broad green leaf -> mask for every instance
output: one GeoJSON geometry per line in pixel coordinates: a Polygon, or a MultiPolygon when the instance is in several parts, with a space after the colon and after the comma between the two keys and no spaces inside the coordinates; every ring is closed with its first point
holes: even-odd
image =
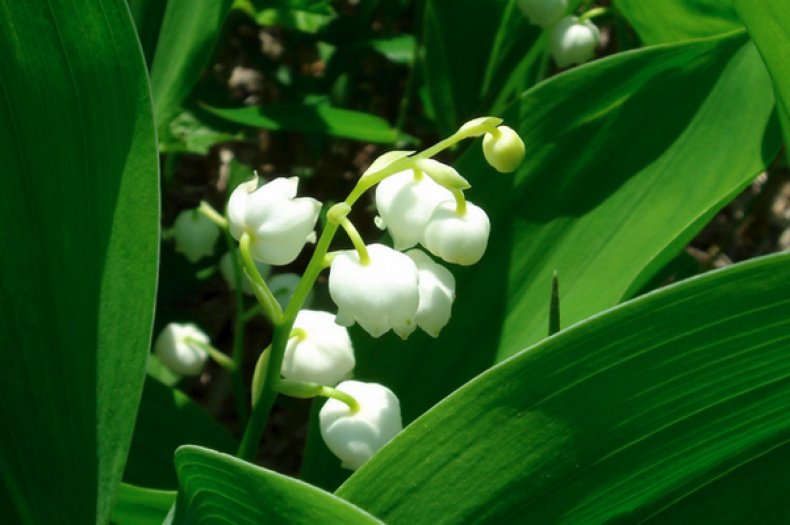
{"type": "MultiPolygon", "coordinates": [[[[770,81],[757,52],[743,34],[694,42],[637,50],[596,61],[550,79],[524,94],[502,117],[519,132],[528,147],[524,165],[513,175],[498,174],[485,164],[477,142],[455,167],[474,184],[467,196],[490,213],[493,230],[484,260],[470,268],[454,268],[458,287],[452,318],[437,340],[415,333],[406,343],[393,336],[374,340],[356,331],[357,377],[386,384],[400,396],[406,421],[410,421],[481,370],[546,336],[552,273],[559,272],[562,326],[580,321],[635,294],[686,245],[700,228],[774,158],[781,142],[775,119],[770,81]]],[[[306,480],[332,487],[339,473],[315,431],[311,432],[311,450],[302,469],[306,480]]]]}
{"type": "Polygon", "coordinates": [[[175,460],[181,488],[174,521],[175,524],[229,523],[299,524],[325,523],[379,525],[380,521],[353,505],[315,487],[218,452],[200,447],[186,446],[176,451],[175,460]]]}
{"type": "Polygon", "coordinates": [[[399,137],[399,133],[382,118],[371,114],[331,107],[324,105],[313,105],[293,103],[277,103],[254,107],[228,108],[201,107],[212,114],[241,125],[272,130],[284,130],[327,135],[377,143],[394,143],[399,137]]]}
{"type": "Polygon", "coordinates": [[[766,456],[789,458],[790,428],[790,253],[740,264],[652,293],[596,316],[534,346],[477,377],[411,425],[341,487],[338,494],[392,524],[431,523],[642,523],[651,518],[660,523],[695,523],[696,504],[713,506],[726,523],[769,523],[787,516],[790,481],[785,471],[765,461],[766,456]],[[756,494],[757,505],[742,497],[727,499],[732,493],[756,494]]]}
{"type": "Polygon", "coordinates": [[[200,77],[203,70],[208,64],[214,47],[221,32],[223,22],[231,6],[231,0],[168,0],[151,69],[151,84],[154,102],[154,111],[157,127],[161,128],[169,123],[200,77]]]}
{"type": "Polygon", "coordinates": [[[790,4],[785,0],[765,0],[758,2],[739,0],[733,0],[738,14],[745,24],[752,39],[758,48],[772,78],[777,96],[777,104],[780,110],[780,119],[782,123],[787,144],[790,144],[790,4]]]}
{"type": "Polygon", "coordinates": [[[732,0],[663,0],[657,1],[635,0],[612,0],[615,6],[633,26],[645,45],[649,45],[680,41],[723,34],[743,27],[734,10],[732,0]]]}
{"type": "Polygon", "coordinates": [[[142,47],[146,62],[150,66],[152,64],[161,27],[165,11],[167,4],[167,0],[128,0],[129,6],[142,47]]]}
{"type": "Polygon", "coordinates": [[[224,428],[200,407],[191,401],[188,396],[179,391],[164,385],[149,376],[145,384],[128,460],[123,478],[127,483],[160,489],[177,489],[178,482],[172,458],[175,451],[179,446],[186,444],[200,445],[231,453],[237,449],[237,443],[224,428]]]}
{"type": "Polygon", "coordinates": [[[112,511],[111,520],[117,525],[161,525],[175,501],[177,493],[172,491],[155,490],[122,483],[118,492],[118,497],[112,511]]]}
{"type": "Polygon", "coordinates": [[[98,3],[91,0],[20,2],[5,0],[0,1],[0,153],[3,169],[0,186],[0,336],[0,486],[13,506],[2,511],[8,523],[106,523],[126,458],[142,387],[151,329],[159,243],[158,162],[146,69],[125,0],[98,3]]]}
{"type": "Polygon", "coordinates": [[[520,78],[524,77],[525,70],[539,58],[540,54],[527,52],[540,34],[539,28],[529,25],[516,6],[515,0],[426,0],[424,17],[424,52],[423,69],[427,91],[440,133],[449,135],[465,122],[488,107],[480,101],[488,95],[496,96],[510,75],[520,78]],[[524,57],[528,59],[526,65],[519,65],[524,57]]]}

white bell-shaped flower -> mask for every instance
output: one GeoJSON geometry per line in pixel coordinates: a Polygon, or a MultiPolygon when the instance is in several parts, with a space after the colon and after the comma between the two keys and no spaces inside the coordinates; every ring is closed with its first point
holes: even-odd
{"type": "Polygon", "coordinates": [[[568,0],[518,0],[518,4],[525,16],[529,19],[530,23],[543,27],[548,27],[560,20],[568,9],[568,0]]]}
{"type": "Polygon", "coordinates": [[[570,16],[561,19],[551,32],[551,52],[557,65],[562,68],[572,65],[585,63],[593,58],[600,39],[599,29],[589,19],[581,23],[577,17],[570,16]]]}
{"type": "Polygon", "coordinates": [[[350,376],[355,364],[354,352],[348,330],[335,322],[335,316],[326,312],[307,310],[301,310],[297,315],[293,327],[298,334],[289,339],[285,352],[281,372],[283,377],[290,380],[316,383],[328,386],[333,386],[350,376]]]}
{"type": "Polygon", "coordinates": [[[432,337],[438,337],[441,330],[448,322],[451,316],[452,303],[455,297],[455,279],[451,272],[443,266],[435,262],[421,250],[415,249],[405,252],[417,265],[419,280],[418,286],[419,292],[419,304],[416,319],[417,325],[432,337]]]}
{"type": "Polygon", "coordinates": [[[391,175],[378,184],[376,191],[376,204],[379,215],[375,223],[382,229],[387,228],[392,236],[395,249],[401,251],[416,245],[421,239],[429,218],[438,204],[447,200],[452,200],[453,196],[450,191],[438,184],[427,175],[420,173],[416,176],[413,170],[408,170],[391,175]]]}
{"type": "Polygon", "coordinates": [[[400,404],[394,393],[384,386],[374,383],[366,383],[355,381],[344,381],[335,388],[355,398],[359,405],[359,410],[354,412],[344,403],[335,399],[329,399],[320,410],[319,416],[320,432],[328,448],[340,459],[344,468],[356,470],[402,430],[400,404]]]}
{"type": "MultiPolygon", "coordinates": [[[[268,285],[273,295],[280,305],[283,310],[285,310],[293,295],[301,279],[300,275],[293,273],[274,274],[269,280],[268,285]]],[[[309,308],[312,302],[313,296],[313,290],[311,289],[306,296],[301,306],[303,308],[309,308]]]]}
{"type": "Polygon", "coordinates": [[[425,230],[422,244],[433,254],[448,262],[463,265],[471,265],[480,260],[486,250],[490,229],[490,222],[485,212],[479,207],[466,200],[465,213],[459,213],[455,202],[446,202],[439,205],[434,212],[425,230]]]}
{"type": "MultiPolygon", "coordinates": [[[[233,263],[230,252],[226,252],[220,259],[219,264],[219,271],[231,291],[236,289],[236,281],[234,271],[233,263]]],[[[252,287],[243,269],[241,272],[242,292],[248,295],[253,295],[252,287]]],[[[255,265],[262,277],[266,280],[271,270],[270,266],[256,260],[255,265]]],[[[241,257],[240,254],[237,253],[237,257],[241,257]]]]}
{"type": "Polygon", "coordinates": [[[154,345],[154,352],[162,363],[171,371],[180,375],[199,375],[203,368],[208,357],[208,353],[197,343],[210,344],[210,338],[194,324],[169,323],[162,331],[157,338],[154,345]]]}
{"type": "Polygon", "coordinates": [[[216,224],[196,209],[182,211],[177,217],[171,230],[175,244],[175,250],[185,256],[193,264],[202,258],[213,254],[215,244],[220,234],[220,229],[216,224]]]}
{"type": "Polygon", "coordinates": [[[282,265],[291,263],[300,253],[306,242],[315,242],[314,228],[321,208],[321,202],[307,197],[296,198],[298,183],[298,177],[278,178],[258,187],[258,178],[239,185],[231,195],[227,208],[230,230],[235,239],[240,239],[245,231],[251,238],[251,251],[254,259],[273,265],[282,265]]]}
{"type": "Polygon", "coordinates": [[[419,306],[418,273],[415,263],[406,255],[381,244],[374,244],[366,247],[371,261],[363,265],[356,250],[344,251],[336,254],[331,265],[329,279],[329,289],[331,297],[338,307],[337,322],[345,326],[350,326],[356,321],[365,330],[374,337],[379,337],[390,329],[404,339],[416,329],[415,317],[419,306]]]}
{"type": "Polygon", "coordinates": [[[483,143],[482,143],[484,156],[488,163],[498,171],[502,173],[510,173],[516,170],[523,160],[525,155],[525,146],[519,135],[511,128],[507,126],[499,126],[496,133],[486,133],[483,138],[483,143]]]}

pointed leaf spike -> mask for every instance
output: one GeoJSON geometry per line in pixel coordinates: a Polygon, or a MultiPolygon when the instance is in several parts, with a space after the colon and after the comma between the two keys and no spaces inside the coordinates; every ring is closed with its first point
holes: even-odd
{"type": "Polygon", "coordinates": [[[560,307],[558,275],[556,269],[552,276],[550,301],[549,310],[549,318],[548,335],[551,336],[560,331],[560,307]]]}

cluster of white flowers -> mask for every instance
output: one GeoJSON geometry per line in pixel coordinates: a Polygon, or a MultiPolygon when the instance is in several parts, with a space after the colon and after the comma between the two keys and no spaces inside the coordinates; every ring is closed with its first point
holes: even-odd
{"type": "Polygon", "coordinates": [[[562,68],[587,62],[593,58],[600,41],[600,31],[590,20],[572,16],[565,16],[568,8],[568,0],[518,0],[519,6],[530,22],[550,31],[550,45],[551,53],[558,66],[562,68]]]}
{"type": "MultiPolygon", "coordinates": [[[[244,262],[243,292],[266,289],[264,294],[255,293],[262,306],[273,297],[285,312],[292,296],[299,292],[299,304],[282,357],[279,372],[281,392],[300,397],[329,396],[319,415],[321,433],[329,449],[341,459],[344,468],[357,469],[402,429],[399,401],[393,392],[381,385],[350,380],[355,366],[354,351],[347,327],[357,323],[374,338],[391,331],[405,339],[418,328],[436,338],[449,321],[456,288],[454,275],[435,259],[468,267],[483,258],[488,242],[491,221],[481,208],[464,198],[470,183],[451,166],[413,152],[394,151],[380,156],[362,176],[364,190],[375,185],[376,224],[391,235],[394,247],[379,243],[365,244],[347,217],[354,199],[333,206],[326,216],[335,229],[342,227],[354,243],[354,249],[327,253],[327,242],[317,251],[322,267],[329,266],[328,291],[338,309],[337,314],[305,309],[307,292],[296,289],[301,280],[296,274],[276,274],[265,284],[272,267],[292,263],[308,242],[316,242],[315,227],[322,203],[308,197],[297,197],[298,178],[277,178],[265,184],[257,177],[236,187],[229,199],[225,218],[217,214],[213,221],[226,226],[241,248],[235,258],[228,252],[220,262],[220,270],[231,288],[235,286],[240,259],[244,262]]],[[[209,337],[194,326],[170,324],[158,338],[154,349],[164,364],[179,374],[199,374],[208,356],[228,363],[229,359],[210,345],[209,337]]],[[[482,136],[483,155],[491,166],[503,173],[515,171],[523,159],[526,148],[517,133],[497,119],[487,117],[468,122],[455,134],[454,140],[482,136]]],[[[201,243],[198,229],[183,235],[191,253],[212,252],[215,235],[209,249],[201,243]]],[[[275,312],[273,322],[282,324],[283,312],[275,312]]]]}

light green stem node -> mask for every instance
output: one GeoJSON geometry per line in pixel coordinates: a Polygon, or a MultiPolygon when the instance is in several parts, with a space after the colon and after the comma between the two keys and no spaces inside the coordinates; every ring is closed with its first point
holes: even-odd
{"type": "Polygon", "coordinates": [[[336,252],[330,252],[325,255],[322,264],[321,268],[324,269],[330,268],[334,259],[337,255],[340,252],[334,251],[336,252]]]}
{"type": "Polygon", "coordinates": [[[367,265],[370,263],[370,257],[364,241],[359,233],[348,218],[344,218],[340,223],[346,233],[352,242],[359,256],[360,264],[367,265]]]}
{"type": "Polygon", "coordinates": [[[420,181],[423,177],[423,172],[419,168],[415,166],[413,169],[413,174],[415,182],[416,181],[420,181]]]}
{"type": "Polygon", "coordinates": [[[467,208],[465,198],[462,190],[453,190],[452,193],[455,198],[456,202],[456,213],[460,216],[465,216],[467,208]]]}
{"type": "Polygon", "coordinates": [[[295,338],[299,341],[305,340],[307,336],[307,332],[304,329],[300,328],[293,328],[291,331],[291,338],[295,338]]]}
{"type": "Polygon", "coordinates": [[[239,250],[241,255],[245,273],[250,281],[253,292],[255,296],[262,308],[264,313],[270,320],[275,325],[279,323],[283,314],[281,306],[272,293],[257,268],[251,254],[251,239],[248,233],[244,232],[239,241],[239,250]]]}
{"type": "Polygon", "coordinates": [[[327,220],[335,224],[340,224],[349,214],[352,208],[350,204],[346,202],[337,203],[330,208],[327,213],[327,220]]]}
{"type": "Polygon", "coordinates": [[[222,367],[230,371],[235,370],[236,366],[232,358],[213,346],[204,342],[187,336],[184,341],[191,345],[198,347],[206,351],[209,356],[222,367]]]}
{"type": "Polygon", "coordinates": [[[349,394],[328,386],[307,382],[302,382],[283,379],[277,383],[276,390],[280,393],[292,397],[303,399],[308,399],[320,396],[340,401],[347,405],[352,413],[356,413],[360,410],[360,406],[357,400],[349,394]]]}
{"type": "Polygon", "coordinates": [[[271,345],[262,351],[256,363],[253,375],[251,389],[251,403],[253,407],[255,407],[262,393],[264,384],[264,378],[266,377],[269,360],[271,352],[271,345]]]}
{"type": "Polygon", "coordinates": [[[228,220],[221,214],[205,201],[201,201],[201,202],[197,210],[202,214],[213,222],[223,230],[227,230],[229,226],[228,220]]]}

